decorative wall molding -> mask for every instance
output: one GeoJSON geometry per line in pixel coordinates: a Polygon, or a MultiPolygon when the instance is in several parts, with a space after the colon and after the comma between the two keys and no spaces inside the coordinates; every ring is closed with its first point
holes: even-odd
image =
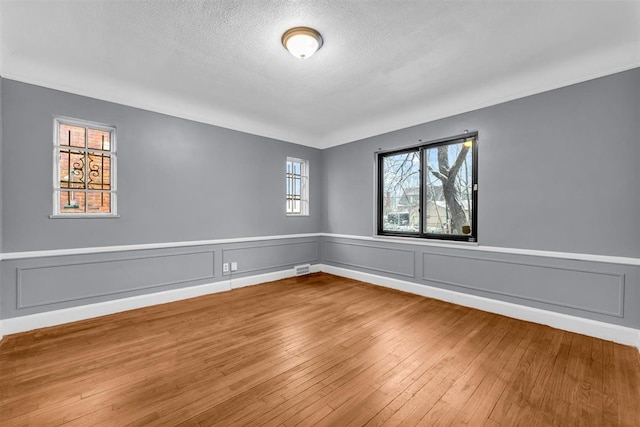
{"type": "Polygon", "coordinates": [[[459,250],[499,253],[513,255],[520,255],[568,260],[585,261],[627,265],[640,266],[640,258],[601,255],[593,254],[575,253],[551,251],[526,249],[485,246],[476,243],[462,242],[450,242],[444,243],[415,238],[401,238],[382,236],[363,236],[339,234],[327,233],[320,233],[324,237],[339,238],[384,243],[392,243],[430,247],[436,247],[459,250]]]}
{"type": "MultiPolygon", "coordinates": [[[[520,305],[428,286],[391,278],[323,264],[311,265],[311,272],[324,272],[373,284],[482,310],[540,324],[637,347],[640,351],[640,330],[520,305]]],[[[82,320],[153,305],[166,303],[263,283],[294,276],[294,269],[286,269],[281,271],[228,280],[207,284],[137,296],[30,315],[0,320],[0,336],[82,320]]]]}
{"type": "Polygon", "coordinates": [[[410,262],[410,272],[407,272],[382,268],[379,266],[374,266],[348,262],[341,259],[330,259],[325,252],[323,260],[349,267],[363,268],[370,270],[413,278],[415,277],[415,255],[413,250],[400,249],[368,244],[345,242],[341,242],[330,240],[325,241],[325,246],[328,244],[351,246],[373,249],[381,251],[389,251],[395,253],[404,253],[408,254],[410,262]]]}
{"type": "Polygon", "coordinates": [[[588,319],[516,304],[491,299],[410,282],[328,265],[319,265],[320,270],[324,272],[414,294],[502,315],[518,319],[546,325],[556,328],[636,347],[640,350],[640,330],[623,326],[588,319]]]}
{"type": "Polygon", "coordinates": [[[143,250],[158,249],[177,248],[197,246],[229,244],[287,239],[292,239],[314,237],[320,237],[323,233],[308,233],[304,234],[296,234],[264,236],[206,240],[157,243],[126,245],[95,247],[62,249],[16,252],[9,252],[0,254],[0,261],[7,260],[50,257],[74,255],[81,255],[101,253],[119,252],[143,250]]]}
{"type": "MultiPolygon", "coordinates": [[[[261,284],[268,282],[289,278],[295,276],[294,269],[285,270],[257,275],[246,277],[230,279],[230,283],[231,289],[234,289],[261,284]]],[[[315,264],[310,266],[310,273],[316,273],[321,271],[320,264],[315,264]]]]}
{"type": "Polygon", "coordinates": [[[3,319],[3,331],[5,335],[73,322],[144,307],[176,301],[224,291],[231,290],[229,281],[221,281],[213,283],[141,295],[63,309],[28,315],[3,319]]]}
{"type": "MultiPolygon", "coordinates": [[[[514,93],[501,90],[492,90],[487,98],[470,102],[465,98],[453,102],[445,108],[427,108],[408,121],[406,116],[399,121],[375,123],[368,122],[365,126],[349,127],[320,136],[312,136],[306,133],[294,131],[290,128],[275,127],[263,121],[248,121],[246,116],[240,117],[192,103],[176,103],[174,99],[154,93],[142,93],[136,90],[121,90],[115,91],[98,81],[93,81],[90,86],[82,87],[54,81],[49,77],[42,79],[40,75],[26,74],[24,69],[8,72],[4,69],[2,78],[119,104],[139,109],[260,136],[303,145],[321,150],[409,127],[442,119],[565,87],[636,68],[639,66],[636,58],[630,58],[628,62],[605,66],[587,74],[582,70],[575,74],[581,76],[563,79],[560,82],[546,78],[514,93]]],[[[41,75],[50,76],[46,72],[41,75]]],[[[605,64],[610,61],[603,59],[605,64]]]]}
{"type": "MultiPolygon", "coordinates": [[[[502,260],[494,258],[481,258],[459,255],[441,254],[429,252],[422,252],[423,262],[423,268],[426,270],[427,263],[425,259],[425,255],[440,257],[465,259],[475,262],[515,265],[527,268],[556,270],[574,273],[582,273],[586,275],[605,276],[615,279],[617,288],[615,293],[617,306],[615,310],[609,311],[603,309],[593,308],[532,296],[514,292],[509,292],[492,289],[488,287],[473,286],[473,285],[435,277],[429,277],[424,271],[421,279],[425,281],[434,282],[457,287],[499,295],[525,300],[574,309],[623,318],[624,316],[625,273],[617,273],[599,271],[580,268],[573,268],[562,266],[548,265],[537,263],[519,262],[507,260],[502,260]]],[[[604,292],[603,293],[608,294],[611,292],[604,292]]]]}
{"type": "MultiPolygon", "coordinates": [[[[235,248],[222,248],[222,262],[227,262],[235,257],[229,254],[234,252],[245,253],[262,249],[285,246],[290,247],[294,245],[311,245],[315,252],[313,257],[307,258],[296,257],[287,259],[287,255],[278,253],[278,263],[269,264],[266,266],[262,266],[251,268],[242,267],[242,273],[252,273],[261,271],[267,269],[273,269],[285,267],[294,264],[310,264],[319,263],[320,254],[319,242],[316,240],[305,240],[307,241],[263,244],[245,247],[235,248]]],[[[303,249],[295,252],[298,254],[303,254],[303,249]]],[[[230,273],[223,273],[226,277],[230,273]]]]}
{"type": "MultiPolygon", "coordinates": [[[[40,313],[4,319],[0,320],[0,336],[53,326],[102,316],[139,308],[172,302],[225,291],[242,287],[260,284],[294,276],[294,268],[286,270],[221,281],[208,284],[199,285],[107,301],[40,313]]],[[[318,264],[311,266],[311,273],[320,271],[318,264]]]]}
{"type": "MultiPolygon", "coordinates": [[[[20,309],[43,306],[66,302],[113,295],[156,288],[198,281],[215,280],[215,250],[209,250],[186,253],[145,256],[138,256],[126,259],[93,261],[84,263],[80,262],[75,262],[60,264],[51,264],[42,266],[17,268],[16,281],[17,308],[20,309]],[[114,290],[88,293],[62,298],[53,299],[39,303],[25,303],[23,288],[25,284],[23,278],[26,272],[38,270],[48,270],[59,271],[65,267],[70,267],[69,272],[70,277],[76,277],[73,273],[72,267],[102,266],[104,264],[119,264],[120,269],[112,267],[102,273],[108,276],[110,271],[122,271],[122,266],[137,262],[145,262],[157,259],[183,258],[190,257],[201,254],[211,255],[211,259],[205,258],[204,269],[209,270],[205,274],[188,277],[181,277],[175,280],[166,280],[114,290]]],[[[119,282],[126,277],[111,277],[110,283],[119,282]]],[[[155,265],[158,270],[163,265],[155,265]]],[[[46,282],[51,280],[51,272],[46,282]]]]}
{"type": "Polygon", "coordinates": [[[429,247],[437,247],[460,250],[500,253],[504,254],[532,256],[568,260],[585,261],[627,265],[640,266],[640,258],[564,252],[500,247],[483,246],[476,243],[460,242],[450,242],[444,243],[431,241],[424,239],[398,238],[383,236],[364,236],[328,233],[306,233],[302,234],[279,235],[220,239],[142,244],[96,247],[47,250],[37,251],[9,252],[0,254],[0,261],[7,260],[90,254],[155,249],[160,249],[250,242],[317,237],[339,238],[381,243],[391,243],[429,247]]]}

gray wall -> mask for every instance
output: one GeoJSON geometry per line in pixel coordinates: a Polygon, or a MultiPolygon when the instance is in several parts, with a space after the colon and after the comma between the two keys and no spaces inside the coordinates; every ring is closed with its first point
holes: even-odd
{"type": "Polygon", "coordinates": [[[419,139],[426,141],[459,134],[466,129],[479,131],[479,187],[478,232],[480,245],[636,257],[640,257],[640,192],[637,187],[640,182],[640,127],[640,68],[629,71],[386,134],[328,149],[323,152],[326,178],[324,232],[372,236],[374,224],[374,153],[380,148],[384,150],[418,144],[419,139]]]}
{"type": "MultiPolygon", "coordinates": [[[[322,212],[322,167],[320,150],[248,134],[9,80],[1,81],[3,152],[2,220],[4,226],[1,244],[3,253],[42,250],[282,235],[320,232],[322,212]],[[52,194],[53,116],[68,116],[117,126],[118,158],[118,219],[50,219],[52,194]],[[287,217],[284,212],[285,164],[287,155],[310,161],[310,215],[306,217],[287,217]]],[[[2,261],[0,273],[0,311],[3,319],[126,297],[282,270],[304,263],[318,263],[320,258],[319,237],[157,249],[19,259],[2,261]],[[222,262],[238,261],[239,270],[232,275],[222,273],[222,262]]]]}
{"type": "Polygon", "coordinates": [[[321,231],[321,154],[319,150],[58,91],[4,79],[2,90],[4,125],[4,160],[2,168],[6,185],[2,194],[4,227],[3,252],[72,248],[305,233],[321,231]],[[89,120],[117,126],[118,148],[118,219],[50,219],[52,182],[52,133],[53,117],[58,115],[89,120]],[[287,155],[302,158],[310,161],[310,215],[306,217],[286,217],[284,213],[284,168],[287,155]]]}
{"type": "Polygon", "coordinates": [[[372,237],[374,228],[374,152],[460,133],[463,129],[479,130],[479,249],[447,248],[329,236],[108,253],[6,260],[0,264],[0,308],[3,318],[13,317],[226,279],[221,263],[238,260],[240,268],[234,278],[282,270],[298,264],[319,262],[364,272],[631,327],[640,328],[640,268],[627,265],[487,252],[483,246],[640,257],[640,232],[635,225],[640,212],[639,171],[640,73],[638,69],[322,151],[7,80],[1,80],[3,130],[2,252],[324,232],[372,237]],[[85,220],[51,220],[52,116],[71,116],[118,126],[119,219],[85,220]],[[283,162],[287,155],[311,160],[311,217],[287,218],[283,213],[283,162]]]}
{"type": "MultiPolygon", "coordinates": [[[[2,163],[3,155],[2,157],[3,149],[3,136],[4,132],[3,127],[3,109],[2,107],[4,103],[3,90],[3,80],[0,76],[0,167],[4,164],[2,163]]],[[[3,204],[3,187],[2,182],[3,172],[3,168],[0,168],[0,252],[2,251],[3,225],[3,212],[2,208],[3,204]]]]}
{"type": "MultiPolygon", "coordinates": [[[[2,203],[3,195],[2,174],[3,176],[2,168],[3,134],[3,122],[2,105],[4,101],[2,94],[2,90],[3,82],[0,76],[0,254],[2,251],[2,236],[3,238],[2,229],[3,224],[2,203]]],[[[2,310],[2,287],[1,283],[2,269],[2,264],[0,261],[0,319],[4,318],[3,317],[2,310]]],[[[2,331],[0,331],[0,336],[2,335],[2,331]]]]}
{"type": "Polygon", "coordinates": [[[402,280],[636,328],[640,328],[640,268],[628,265],[509,254],[508,248],[518,248],[640,258],[640,192],[637,188],[640,181],[640,104],[640,68],[629,71],[328,149],[323,152],[325,168],[323,228],[324,232],[360,236],[372,236],[374,232],[375,201],[374,156],[375,151],[402,147],[462,133],[466,129],[479,131],[479,179],[478,233],[480,247],[472,250],[458,244],[458,249],[325,236],[322,245],[323,263],[402,280]],[[483,251],[482,246],[507,248],[506,254],[483,251]]]}

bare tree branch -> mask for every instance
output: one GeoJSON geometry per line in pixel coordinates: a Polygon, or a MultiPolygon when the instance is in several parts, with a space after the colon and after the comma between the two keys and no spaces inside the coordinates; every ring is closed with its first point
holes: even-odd
{"type": "Polygon", "coordinates": [[[466,215],[463,207],[458,199],[458,192],[455,185],[457,175],[461,166],[464,162],[468,148],[463,146],[455,161],[453,166],[449,168],[449,145],[444,145],[437,148],[439,168],[441,174],[446,175],[446,180],[440,178],[443,184],[442,190],[450,216],[449,220],[451,228],[451,232],[455,232],[462,235],[462,227],[467,221],[466,215]]]}
{"type": "Polygon", "coordinates": [[[455,177],[466,158],[467,153],[469,149],[469,147],[468,147],[463,144],[460,152],[458,155],[454,164],[450,169],[449,172],[449,176],[453,176],[455,177]]]}
{"type": "Polygon", "coordinates": [[[437,178],[441,181],[445,186],[448,179],[446,175],[444,175],[438,171],[434,170],[431,166],[428,166],[428,170],[437,178]]]}
{"type": "Polygon", "coordinates": [[[448,177],[450,176],[449,170],[448,153],[448,145],[444,145],[437,148],[437,154],[439,169],[440,173],[448,177]]]}

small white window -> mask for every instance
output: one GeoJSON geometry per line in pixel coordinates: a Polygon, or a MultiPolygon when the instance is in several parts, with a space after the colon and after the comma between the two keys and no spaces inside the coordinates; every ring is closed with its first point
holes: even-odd
{"type": "Polygon", "coordinates": [[[309,190],[308,186],[309,174],[309,163],[305,160],[288,157],[286,163],[286,215],[299,216],[309,215],[309,190]]]}
{"type": "Polygon", "coordinates": [[[116,127],[86,121],[64,118],[54,118],[54,166],[53,217],[117,217],[116,204],[116,127]]]}

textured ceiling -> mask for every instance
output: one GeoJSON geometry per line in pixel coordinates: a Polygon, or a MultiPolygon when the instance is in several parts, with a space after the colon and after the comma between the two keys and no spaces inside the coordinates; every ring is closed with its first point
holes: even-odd
{"type": "Polygon", "coordinates": [[[0,76],[320,148],[328,147],[640,66],[640,1],[342,1],[338,0],[136,1],[0,1],[0,76]],[[282,48],[280,38],[285,29],[301,25],[314,27],[322,33],[325,45],[311,59],[297,60],[282,48]]]}

